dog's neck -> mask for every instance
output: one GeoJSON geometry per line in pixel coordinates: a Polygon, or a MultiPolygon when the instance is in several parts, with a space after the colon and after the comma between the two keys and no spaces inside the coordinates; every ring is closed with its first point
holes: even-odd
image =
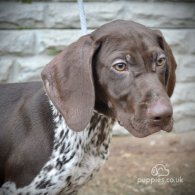
{"type": "MultiPolygon", "coordinates": [[[[78,149],[79,144],[84,146],[82,147],[84,147],[88,145],[92,145],[94,146],[94,150],[99,151],[103,143],[107,142],[109,143],[110,141],[114,120],[97,111],[98,110],[94,110],[93,115],[91,118],[90,122],[84,130],[80,132],[76,132],[71,129],[67,126],[67,124],[62,116],[52,103],[51,101],[50,103],[53,112],[54,122],[56,126],[55,130],[54,143],[54,149],[58,149],[57,148],[62,146],[62,142],[63,143],[68,140],[68,141],[73,139],[74,137],[74,142],[72,142],[71,149],[75,151],[76,151],[75,146],[78,149]],[[76,141],[79,140],[79,143],[76,141]]],[[[93,153],[98,156],[98,153],[93,153]]]]}
{"type": "Polygon", "coordinates": [[[57,194],[62,191],[66,194],[71,194],[79,189],[83,185],[90,180],[93,176],[99,169],[108,157],[109,151],[109,145],[112,133],[113,120],[95,111],[88,126],[84,130],[80,132],[76,132],[70,129],[67,125],[65,121],[62,116],[50,101],[51,110],[52,108],[54,122],[55,124],[53,148],[52,153],[49,160],[43,167],[40,172],[31,183],[27,186],[20,188],[16,190],[17,194],[19,193],[23,194],[32,193],[40,193],[57,194]]]}

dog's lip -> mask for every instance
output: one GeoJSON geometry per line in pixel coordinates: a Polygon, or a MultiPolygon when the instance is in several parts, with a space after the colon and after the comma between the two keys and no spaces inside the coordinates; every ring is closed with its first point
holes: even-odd
{"type": "Polygon", "coordinates": [[[128,121],[128,125],[124,124],[126,123],[121,122],[121,120],[118,120],[119,125],[123,127],[129,131],[130,133],[136,137],[143,138],[141,137],[145,137],[158,132],[163,131],[170,132],[172,129],[173,122],[169,123],[171,124],[165,125],[162,123],[161,124],[155,123],[150,123],[148,120],[147,125],[147,127],[143,129],[144,128],[143,127],[139,129],[139,126],[138,128],[134,125],[135,121],[136,120],[133,120],[129,119],[128,121]],[[144,131],[140,131],[142,128],[143,130],[144,131]],[[130,126],[131,128],[128,127],[130,126]]]}
{"type": "Polygon", "coordinates": [[[154,128],[147,127],[147,130],[143,130],[143,131],[138,130],[138,128],[135,128],[133,124],[131,123],[130,122],[131,127],[132,127],[130,131],[128,132],[132,133],[135,137],[141,138],[146,137],[150,135],[158,132],[162,130],[161,129],[160,127],[154,128]]]}

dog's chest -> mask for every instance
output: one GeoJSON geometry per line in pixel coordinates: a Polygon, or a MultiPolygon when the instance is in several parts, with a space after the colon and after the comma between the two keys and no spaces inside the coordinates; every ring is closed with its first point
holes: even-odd
{"type": "Polygon", "coordinates": [[[84,184],[90,180],[93,176],[99,169],[108,157],[108,147],[110,142],[111,136],[111,130],[113,123],[113,121],[99,114],[95,113],[92,118],[90,123],[84,131],[80,132],[75,132],[69,129],[60,115],[57,112],[55,115],[55,121],[56,125],[55,134],[54,144],[52,154],[48,162],[44,166],[40,172],[31,183],[31,184],[20,189],[16,192],[23,194],[30,193],[53,194],[51,195],[58,194],[61,192],[64,194],[71,194],[75,192],[84,184]]]}

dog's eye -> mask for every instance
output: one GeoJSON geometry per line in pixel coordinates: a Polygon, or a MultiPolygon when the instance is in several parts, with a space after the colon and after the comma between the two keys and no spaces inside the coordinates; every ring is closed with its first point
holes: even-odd
{"type": "Polygon", "coordinates": [[[121,72],[122,71],[126,71],[127,69],[127,65],[126,64],[121,62],[122,63],[118,63],[114,65],[113,66],[114,69],[121,72]]]}
{"type": "Polygon", "coordinates": [[[161,66],[165,65],[166,61],[166,58],[164,57],[160,57],[157,61],[157,65],[160,66],[161,66]]]}

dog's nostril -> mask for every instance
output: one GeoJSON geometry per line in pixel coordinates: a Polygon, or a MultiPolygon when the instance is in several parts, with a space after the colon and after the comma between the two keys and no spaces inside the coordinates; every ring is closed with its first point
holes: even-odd
{"type": "Polygon", "coordinates": [[[154,112],[150,113],[150,119],[151,119],[155,122],[160,122],[165,121],[170,119],[172,115],[170,114],[171,112],[171,110],[165,110],[161,112],[156,112],[158,113],[154,112]]]}
{"type": "Polygon", "coordinates": [[[150,120],[156,123],[168,122],[171,119],[172,115],[172,107],[166,102],[161,101],[157,101],[148,108],[148,116],[150,120]]]}
{"type": "Polygon", "coordinates": [[[156,118],[155,116],[153,120],[156,121],[160,121],[161,119],[161,117],[157,116],[156,118]]]}

